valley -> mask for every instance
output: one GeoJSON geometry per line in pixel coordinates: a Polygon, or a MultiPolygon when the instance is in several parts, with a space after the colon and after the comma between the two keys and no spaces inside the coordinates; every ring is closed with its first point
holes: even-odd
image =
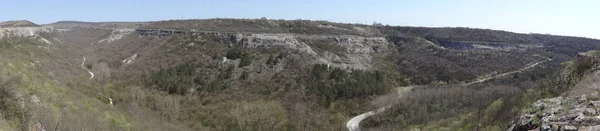
{"type": "Polygon", "coordinates": [[[589,62],[577,61],[582,57],[579,53],[593,50],[600,45],[600,40],[577,37],[515,33],[495,30],[464,28],[432,28],[351,24],[303,20],[229,19],[175,20],[144,22],[90,22],[64,21],[42,25],[24,21],[0,23],[0,94],[0,130],[24,130],[41,127],[48,131],[61,130],[298,130],[509,130],[508,124],[537,100],[555,97],[569,90],[571,85],[595,68],[595,57],[589,56],[589,62]],[[560,73],[569,75],[568,80],[563,81],[555,80],[560,73]]]}

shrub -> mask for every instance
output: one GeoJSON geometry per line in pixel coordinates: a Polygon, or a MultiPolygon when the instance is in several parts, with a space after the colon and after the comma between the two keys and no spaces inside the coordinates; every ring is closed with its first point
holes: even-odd
{"type": "Polygon", "coordinates": [[[317,96],[319,103],[327,107],[328,107],[330,103],[337,100],[358,98],[362,98],[373,95],[385,93],[389,89],[386,86],[384,81],[385,77],[382,72],[376,71],[346,70],[336,67],[329,67],[323,64],[317,64],[312,67],[309,75],[306,79],[309,92],[317,96]]]}
{"type": "Polygon", "coordinates": [[[228,51],[226,55],[227,58],[230,59],[240,59],[244,57],[245,54],[246,56],[246,53],[240,48],[242,47],[235,47],[229,50],[228,51]]]}
{"type": "Polygon", "coordinates": [[[20,80],[15,78],[16,79],[9,79],[7,80],[0,77],[0,113],[6,120],[13,121],[16,125],[14,126],[19,127],[23,130],[26,130],[28,127],[28,123],[30,119],[31,115],[29,111],[24,107],[21,106],[19,102],[24,100],[21,100],[16,94],[16,89],[15,91],[16,86],[20,83],[20,80]]]}
{"type": "Polygon", "coordinates": [[[252,56],[248,54],[244,54],[241,59],[240,62],[241,63],[237,66],[241,68],[242,67],[248,66],[252,64],[253,57],[252,56]]]}
{"type": "Polygon", "coordinates": [[[243,80],[247,80],[248,76],[249,78],[249,73],[247,71],[243,71],[239,78],[239,79],[243,80]]]}
{"type": "Polygon", "coordinates": [[[253,60],[252,54],[249,53],[243,50],[242,47],[236,46],[229,50],[228,51],[226,55],[227,58],[230,59],[240,59],[240,63],[238,67],[244,67],[252,64],[252,60],[253,60]]]}
{"type": "Polygon", "coordinates": [[[267,61],[266,60],[266,65],[270,67],[272,67],[272,66],[277,64],[278,63],[278,59],[280,59],[273,56],[274,55],[269,55],[269,57],[267,61]]]}
{"type": "Polygon", "coordinates": [[[193,81],[195,73],[195,70],[197,66],[194,64],[185,64],[171,68],[163,70],[157,72],[152,74],[151,79],[149,84],[153,86],[155,86],[160,90],[166,91],[170,93],[171,94],[185,94],[190,87],[192,87],[194,81],[193,81]]]}

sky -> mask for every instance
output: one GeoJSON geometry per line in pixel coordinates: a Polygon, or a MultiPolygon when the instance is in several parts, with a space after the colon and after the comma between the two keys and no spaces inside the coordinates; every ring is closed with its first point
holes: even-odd
{"type": "Polygon", "coordinates": [[[0,21],[13,20],[28,20],[40,24],[45,24],[63,20],[91,21],[95,22],[106,21],[151,21],[177,19],[237,18],[255,18],[284,19],[291,20],[298,19],[325,20],[334,22],[371,24],[375,22],[392,25],[401,26],[448,27],[465,27],[503,30],[521,33],[536,33],[560,35],[577,36],[600,39],[600,1],[596,0],[1,0],[0,5],[0,21]]]}

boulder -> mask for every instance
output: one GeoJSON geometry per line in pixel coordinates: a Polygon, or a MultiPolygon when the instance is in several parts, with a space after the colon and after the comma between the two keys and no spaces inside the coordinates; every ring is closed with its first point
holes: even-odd
{"type": "Polygon", "coordinates": [[[565,127],[564,125],[563,131],[578,131],[576,127],[571,125],[566,125],[565,127]]]}
{"type": "Polygon", "coordinates": [[[550,108],[546,110],[544,114],[547,116],[551,116],[559,113],[563,110],[562,109],[560,106],[556,106],[554,107],[548,107],[550,108]]]}
{"type": "Polygon", "coordinates": [[[600,131],[600,125],[595,125],[597,126],[593,126],[581,127],[580,131],[600,131]]]}
{"type": "Polygon", "coordinates": [[[577,101],[579,104],[584,103],[586,100],[587,102],[587,95],[583,94],[585,95],[581,95],[577,101]]]}
{"type": "Polygon", "coordinates": [[[594,116],[598,115],[596,110],[591,108],[585,108],[583,114],[584,112],[584,115],[590,116],[594,116]]]}
{"type": "Polygon", "coordinates": [[[593,116],[589,116],[587,117],[586,117],[583,124],[596,124],[600,123],[600,116],[595,116],[591,117],[593,116]]]}
{"type": "Polygon", "coordinates": [[[551,130],[551,126],[549,125],[547,124],[549,123],[546,123],[542,124],[542,125],[540,129],[540,131],[550,131],[551,130]]]}
{"type": "Polygon", "coordinates": [[[514,121],[512,121],[510,125],[508,130],[511,131],[515,130],[519,131],[524,130],[529,130],[534,129],[538,127],[537,123],[532,123],[533,117],[535,117],[535,115],[533,114],[527,114],[519,117],[518,120],[514,121]]]}
{"type": "Polygon", "coordinates": [[[574,120],[574,122],[581,123],[586,119],[586,116],[582,114],[578,115],[574,120]]]}
{"type": "Polygon", "coordinates": [[[600,106],[600,101],[590,101],[590,105],[594,107],[599,108],[600,106]]]}

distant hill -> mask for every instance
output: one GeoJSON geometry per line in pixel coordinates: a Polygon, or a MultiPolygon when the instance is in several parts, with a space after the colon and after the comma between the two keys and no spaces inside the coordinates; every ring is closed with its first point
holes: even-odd
{"type": "Polygon", "coordinates": [[[37,27],[40,26],[32,22],[25,20],[17,20],[15,21],[8,21],[0,22],[0,27],[37,27]]]}
{"type": "Polygon", "coordinates": [[[113,28],[136,28],[140,26],[148,24],[148,22],[91,22],[73,21],[60,21],[53,23],[47,25],[52,26],[58,28],[63,28],[82,27],[94,27],[113,28]]]}
{"type": "Polygon", "coordinates": [[[188,30],[190,29],[207,31],[230,32],[243,32],[266,33],[284,33],[307,34],[332,35],[350,35],[373,36],[383,36],[377,29],[372,26],[356,24],[337,23],[325,21],[303,20],[278,20],[256,19],[241,19],[219,18],[214,19],[201,19],[179,20],[157,21],[141,27],[142,28],[180,29],[188,30]]]}

